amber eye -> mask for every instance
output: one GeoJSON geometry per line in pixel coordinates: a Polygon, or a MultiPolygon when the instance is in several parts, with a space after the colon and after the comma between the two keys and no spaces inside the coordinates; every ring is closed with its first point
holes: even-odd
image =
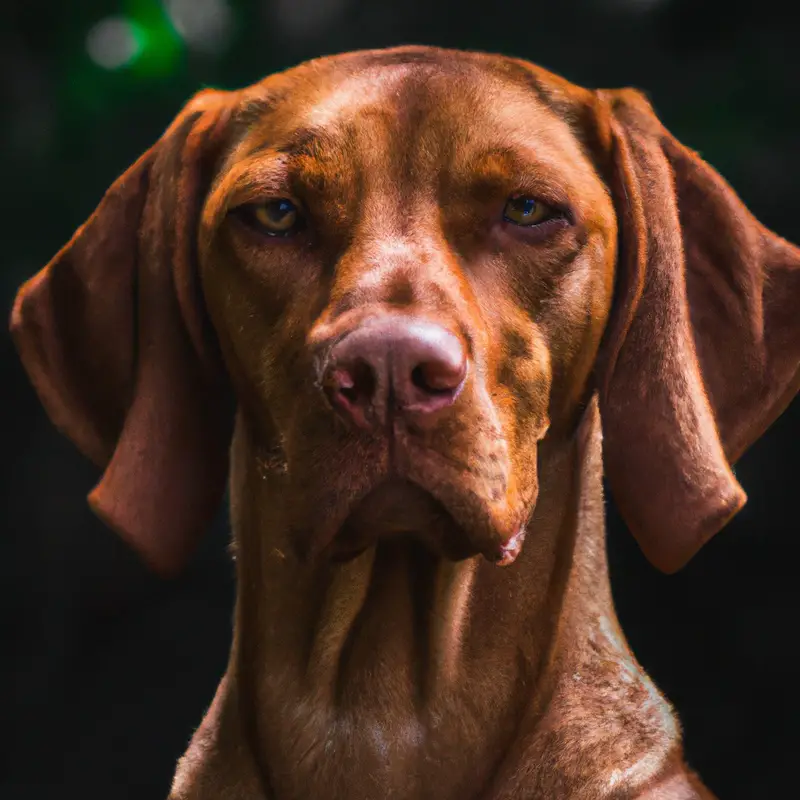
{"type": "Polygon", "coordinates": [[[254,224],[261,230],[269,235],[280,236],[289,235],[297,229],[300,219],[299,209],[289,200],[285,199],[275,199],[252,205],[247,208],[248,215],[254,224]]]}
{"type": "Polygon", "coordinates": [[[545,203],[530,197],[515,197],[508,200],[504,210],[504,219],[517,225],[524,226],[533,226],[546,221],[557,215],[556,211],[545,203]]]}

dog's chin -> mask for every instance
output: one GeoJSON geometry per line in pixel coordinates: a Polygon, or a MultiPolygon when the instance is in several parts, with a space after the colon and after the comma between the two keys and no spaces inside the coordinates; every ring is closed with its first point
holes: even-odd
{"type": "Polygon", "coordinates": [[[458,524],[444,505],[422,487],[408,480],[392,478],[382,482],[355,504],[331,543],[330,554],[331,560],[338,562],[350,561],[371,547],[385,541],[406,539],[420,543],[436,555],[447,560],[458,561],[483,554],[468,531],[458,524]]]}

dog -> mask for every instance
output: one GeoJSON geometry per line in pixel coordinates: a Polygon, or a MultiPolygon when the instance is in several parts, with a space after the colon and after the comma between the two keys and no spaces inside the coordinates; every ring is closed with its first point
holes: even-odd
{"type": "Polygon", "coordinates": [[[606,559],[602,475],[645,556],[662,572],[678,571],[747,501],[730,467],[786,407],[800,387],[800,250],[760,225],[716,171],[669,133],[638,90],[586,90],[520,59],[423,47],[402,47],[315,59],[240,91],[205,90],[192,99],[158,142],[113,184],[94,213],[45,269],[20,288],[10,323],[22,361],[53,423],[105,472],[88,499],[95,512],[165,578],[182,570],[228,487],[238,588],[230,662],[211,705],[176,771],[170,800],[366,800],[695,799],[713,797],[685,762],[676,714],[631,654],[614,613],[606,559]]]}

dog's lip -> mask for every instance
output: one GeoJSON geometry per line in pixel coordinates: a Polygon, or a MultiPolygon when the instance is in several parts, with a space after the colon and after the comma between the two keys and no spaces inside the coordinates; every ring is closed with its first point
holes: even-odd
{"type": "Polygon", "coordinates": [[[470,541],[473,553],[482,555],[490,562],[499,566],[510,566],[521,553],[530,516],[523,508],[515,510],[507,505],[508,501],[505,490],[507,478],[503,478],[499,496],[494,502],[488,498],[483,499],[480,517],[473,526],[458,513],[458,507],[464,505],[458,500],[457,494],[477,496],[476,492],[468,486],[463,486],[463,478],[454,473],[454,463],[444,455],[433,450],[427,450],[420,461],[418,451],[409,459],[402,471],[409,476],[409,480],[425,488],[451,515],[455,523],[462,532],[463,538],[470,541]],[[441,481],[442,476],[449,476],[449,480],[441,481]],[[451,491],[442,491],[445,486],[451,491]],[[457,496],[453,498],[453,488],[457,496]],[[502,524],[506,516],[506,525],[502,524]]]}
{"type": "Polygon", "coordinates": [[[350,562],[356,559],[369,549],[369,545],[365,545],[349,549],[344,547],[340,548],[332,546],[330,557],[330,561],[336,564],[342,564],[350,562]]]}
{"type": "MultiPolygon", "coordinates": [[[[454,530],[455,522],[445,507],[424,487],[395,475],[390,475],[374,484],[371,489],[349,505],[347,511],[330,543],[331,553],[335,559],[352,558],[380,540],[406,537],[421,540],[434,549],[439,549],[437,539],[444,538],[454,530]]],[[[459,531],[458,538],[464,538],[459,531]]]]}
{"type": "Polygon", "coordinates": [[[349,562],[363,554],[366,550],[382,541],[401,538],[417,540],[448,560],[458,561],[480,555],[490,562],[499,566],[507,566],[513,563],[521,552],[525,536],[525,526],[520,526],[509,538],[492,537],[488,540],[473,534],[452,514],[448,507],[435,493],[419,483],[396,475],[390,475],[379,481],[367,492],[350,504],[322,549],[333,563],[349,562]],[[410,518],[404,515],[396,520],[391,513],[392,503],[405,503],[404,509],[410,512],[410,518]]]}
{"type": "MultiPolygon", "coordinates": [[[[525,527],[521,527],[512,537],[503,544],[499,544],[494,562],[498,566],[507,566],[515,562],[521,552],[526,533],[525,527]]],[[[487,560],[491,560],[487,555],[487,560]]]]}

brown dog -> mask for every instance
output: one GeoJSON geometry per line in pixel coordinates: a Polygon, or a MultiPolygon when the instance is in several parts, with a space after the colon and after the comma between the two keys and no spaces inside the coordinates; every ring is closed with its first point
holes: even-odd
{"type": "Polygon", "coordinates": [[[201,92],[156,145],[118,180],[71,242],[19,292],[11,323],[24,363],[53,421],[106,471],[90,498],[93,508],[163,575],[178,572],[220,501],[229,471],[238,581],[234,642],[226,675],[177,772],[173,800],[644,798],[711,797],[682,762],[679,730],[672,711],[631,655],[614,615],[605,556],[602,467],[628,524],[650,561],[668,573],[681,567],[746,501],[729,467],[784,409],[800,384],[800,251],[759,225],[716,172],[667,133],[638,92],[583,90],[525,62],[496,56],[411,47],[343,55],[308,63],[239,92],[201,92]]]}

